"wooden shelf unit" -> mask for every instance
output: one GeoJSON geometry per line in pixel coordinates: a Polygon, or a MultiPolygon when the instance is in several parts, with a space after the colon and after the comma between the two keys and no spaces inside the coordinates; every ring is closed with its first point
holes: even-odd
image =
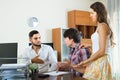
{"type": "Polygon", "coordinates": [[[92,21],[90,17],[90,13],[88,11],[74,10],[73,11],[69,11],[68,14],[68,27],[71,28],[76,28],[80,31],[82,32],[83,36],[83,38],[87,38],[90,39],[91,35],[96,29],[96,24],[93,22],[92,21]]]}

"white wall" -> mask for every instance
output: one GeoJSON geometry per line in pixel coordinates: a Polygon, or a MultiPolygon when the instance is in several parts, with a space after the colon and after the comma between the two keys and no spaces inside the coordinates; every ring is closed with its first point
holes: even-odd
{"type": "Polygon", "coordinates": [[[27,46],[29,42],[28,38],[28,34],[32,29],[36,29],[40,31],[42,38],[42,42],[52,42],[52,34],[51,29],[57,27],[67,27],[67,13],[68,11],[76,9],[85,10],[87,11],[89,9],[89,5],[91,0],[0,0],[0,43],[18,42],[18,53],[22,53],[23,49],[27,46]],[[27,23],[28,19],[33,16],[37,17],[39,21],[39,23],[38,27],[32,28],[34,27],[29,27],[27,23]]]}
{"type": "Polygon", "coordinates": [[[90,0],[89,3],[90,4],[91,4],[98,1],[98,2],[102,2],[106,7],[107,0],[90,0]]]}

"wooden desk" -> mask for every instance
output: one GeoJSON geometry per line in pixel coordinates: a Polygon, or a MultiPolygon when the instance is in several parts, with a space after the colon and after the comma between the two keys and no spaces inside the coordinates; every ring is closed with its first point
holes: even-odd
{"type": "MultiPolygon", "coordinates": [[[[70,74],[64,74],[66,75],[54,76],[50,76],[46,78],[38,78],[38,80],[87,80],[81,77],[74,77],[70,74]]],[[[30,78],[30,80],[31,80],[31,79],[30,78]]]]}

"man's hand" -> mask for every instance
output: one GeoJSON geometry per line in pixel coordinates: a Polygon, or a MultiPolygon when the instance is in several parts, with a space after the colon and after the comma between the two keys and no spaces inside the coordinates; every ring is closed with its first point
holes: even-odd
{"type": "Polygon", "coordinates": [[[69,67],[71,64],[70,60],[66,59],[64,60],[69,67]]]}
{"type": "Polygon", "coordinates": [[[68,63],[66,62],[57,62],[57,71],[61,70],[59,71],[64,70],[68,69],[68,63]]]}
{"type": "Polygon", "coordinates": [[[61,69],[62,65],[61,67],[62,62],[58,62],[57,64],[57,68],[56,71],[62,70],[61,69]]]}
{"type": "Polygon", "coordinates": [[[62,70],[65,68],[66,64],[63,62],[58,62],[57,65],[57,71],[62,70]]]}
{"type": "Polygon", "coordinates": [[[40,56],[38,56],[34,57],[32,60],[31,59],[32,63],[36,63],[43,64],[45,62],[43,60],[38,57],[40,56]]]}

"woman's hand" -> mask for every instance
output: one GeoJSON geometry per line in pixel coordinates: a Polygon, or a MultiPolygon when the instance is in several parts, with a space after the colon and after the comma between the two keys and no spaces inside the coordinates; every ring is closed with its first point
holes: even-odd
{"type": "Polygon", "coordinates": [[[84,61],[82,61],[78,64],[77,65],[73,65],[74,69],[75,67],[78,68],[84,68],[89,64],[89,60],[88,59],[84,61]]]}
{"type": "Polygon", "coordinates": [[[77,63],[77,67],[85,67],[85,61],[80,62],[78,65],[77,63]]]}
{"type": "Polygon", "coordinates": [[[86,43],[81,43],[79,47],[80,48],[87,48],[88,46],[88,44],[86,43]]]}
{"type": "Polygon", "coordinates": [[[83,73],[84,73],[84,72],[86,68],[86,66],[82,66],[82,62],[81,64],[73,65],[72,68],[77,71],[83,73]]]}
{"type": "Polygon", "coordinates": [[[81,44],[80,44],[79,48],[84,48],[85,46],[85,44],[83,43],[81,44]]]}
{"type": "Polygon", "coordinates": [[[81,43],[79,47],[80,48],[91,48],[92,45],[90,44],[85,43],[81,43]]]}
{"type": "Polygon", "coordinates": [[[84,67],[88,66],[90,62],[88,61],[90,60],[87,60],[83,61],[78,64],[77,63],[77,67],[84,67]]]}

